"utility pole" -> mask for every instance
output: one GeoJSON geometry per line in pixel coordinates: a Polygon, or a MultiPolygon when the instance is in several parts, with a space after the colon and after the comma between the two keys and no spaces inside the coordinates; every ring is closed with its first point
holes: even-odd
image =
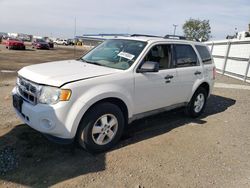
{"type": "Polygon", "coordinates": [[[235,33],[234,38],[237,38],[238,36],[238,30],[236,26],[235,29],[235,33]]]}
{"type": "Polygon", "coordinates": [[[176,27],[179,25],[173,24],[174,30],[173,35],[175,35],[176,31],[176,27]]]}
{"type": "Polygon", "coordinates": [[[75,16],[74,29],[74,41],[73,39],[74,43],[74,58],[76,58],[76,46],[75,42],[76,36],[76,18],[75,16]]]}

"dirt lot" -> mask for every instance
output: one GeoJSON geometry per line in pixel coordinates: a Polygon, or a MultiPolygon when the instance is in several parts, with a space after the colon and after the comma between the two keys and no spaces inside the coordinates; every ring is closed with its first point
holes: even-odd
{"type": "MultiPolygon", "coordinates": [[[[112,151],[96,155],[92,155],[73,145],[58,145],[50,142],[41,134],[33,130],[17,119],[12,109],[10,93],[15,83],[15,73],[0,73],[0,151],[2,151],[8,147],[18,163],[14,169],[4,174],[0,174],[0,187],[46,187],[50,186],[61,187],[187,187],[250,187],[250,89],[231,89],[216,87],[208,102],[207,109],[202,117],[195,119],[191,119],[185,116],[182,109],[164,113],[134,122],[128,129],[119,143],[112,151]]],[[[49,51],[42,50],[38,51],[9,51],[0,46],[0,70],[16,70],[26,65],[54,60],[69,59],[74,57],[73,51],[59,48],[49,51]]],[[[231,83],[239,85],[243,82],[217,75],[217,83],[231,83]]],[[[85,50],[78,50],[77,55],[83,54],[85,50]]],[[[0,152],[0,165],[3,163],[0,152]]]]}
{"type": "MultiPolygon", "coordinates": [[[[79,57],[87,51],[83,49],[81,51],[78,47],[76,51],[71,47],[66,48],[64,47],[55,47],[54,49],[48,50],[36,50],[31,48],[31,46],[28,46],[26,51],[18,50],[9,50],[5,49],[5,46],[0,44],[0,71],[3,70],[7,70],[16,71],[23,67],[28,65],[52,61],[59,60],[71,59],[79,57]]],[[[6,76],[11,78],[17,74],[13,73],[15,74],[3,74],[1,71],[0,76],[0,81],[5,80],[6,80],[6,76]]]]}

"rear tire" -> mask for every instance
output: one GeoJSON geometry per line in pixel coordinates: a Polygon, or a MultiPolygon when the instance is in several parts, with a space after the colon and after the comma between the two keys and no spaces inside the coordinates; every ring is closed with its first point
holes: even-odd
{"type": "Polygon", "coordinates": [[[185,110],[187,115],[192,117],[195,118],[201,115],[203,112],[205,108],[207,100],[207,92],[205,88],[201,87],[199,88],[198,88],[192,97],[185,110]]]}
{"type": "Polygon", "coordinates": [[[122,135],[124,127],[124,118],[123,114],[121,110],[117,105],[107,102],[98,104],[91,108],[83,118],[79,126],[77,134],[77,139],[79,144],[84,148],[93,153],[97,153],[105,151],[111,148],[118,142],[122,135]]]}

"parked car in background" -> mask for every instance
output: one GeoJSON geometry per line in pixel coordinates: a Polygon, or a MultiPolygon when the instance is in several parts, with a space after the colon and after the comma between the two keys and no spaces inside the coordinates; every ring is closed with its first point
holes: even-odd
{"type": "Polygon", "coordinates": [[[50,48],[54,48],[54,42],[50,39],[48,39],[44,40],[48,43],[50,48]]]}
{"type": "Polygon", "coordinates": [[[6,48],[10,50],[11,49],[16,49],[25,50],[25,46],[23,41],[19,39],[13,38],[8,38],[5,42],[5,44],[6,48]]]}
{"type": "Polygon", "coordinates": [[[54,44],[61,45],[69,45],[68,42],[68,40],[64,39],[56,39],[54,42],[54,44]]]}
{"type": "Polygon", "coordinates": [[[75,45],[75,40],[73,39],[68,39],[67,42],[68,40],[68,45],[75,45]]]}
{"type": "Polygon", "coordinates": [[[22,40],[23,41],[31,42],[29,41],[31,41],[31,36],[26,34],[18,34],[18,37],[16,37],[22,40]]]}
{"type": "Polygon", "coordinates": [[[6,36],[8,36],[8,34],[3,32],[0,32],[0,44],[4,38],[5,39],[6,36]]]}
{"type": "Polygon", "coordinates": [[[49,45],[45,40],[41,39],[34,39],[32,43],[32,48],[41,49],[50,49],[50,46],[49,45]]]}

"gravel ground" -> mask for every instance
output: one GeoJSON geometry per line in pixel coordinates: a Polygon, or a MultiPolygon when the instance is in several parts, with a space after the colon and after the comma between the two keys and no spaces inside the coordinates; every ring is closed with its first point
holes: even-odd
{"type": "MultiPolygon", "coordinates": [[[[1,93],[0,100],[0,173],[0,187],[103,187],[223,187],[250,187],[250,106],[250,90],[238,89],[215,88],[210,98],[204,115],[196,119],[192,119],[185,116],[182,109],[179,109],[143,119],[132,123],[117,146],[111,151],[93,156],[75,145],[58,145],[48,141],[44,136],[25,125],[17,119],[12,109],[10,93],[15,83],[14,76],[3,76],[0,80],[0,89],[1,93]]],[[[223,76],[218,74],[216,82],[230,84],[243,84],[243,82],[223,76]]],[[[15,56],[6,56],[10,57],[3,62],[14,61],[11,67],[15,68],[15,56]]],[[[55,49],[53,59],[65,58],[55,49]]],[[[40,58],[39,62],[47,58],[45,50],[40,58]]],[[[20,56],[20,61],[25,62],[25,56],[20,56]]],[[[0,68],[2,63],[2,52],[0,52],[0,68]]],[[[20,52],[12,51],[13,55],[20,52]]],[[[67,49],[62,50],[67,54],[67,49]]]]}

